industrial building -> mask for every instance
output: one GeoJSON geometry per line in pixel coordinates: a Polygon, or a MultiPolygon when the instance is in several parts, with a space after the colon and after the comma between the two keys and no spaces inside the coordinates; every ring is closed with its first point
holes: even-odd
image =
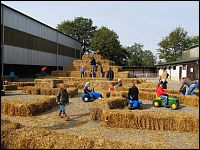
{"type": "Polygon", "coordinates": [[[9,75],[10,71],[14,71],[18,77],[23,77],[28,75],[40,73],[41,67],[47,66],[47,73],[62,67],[66,65],[72,64],[73,60],[81,58],[80,57],[81,43],[75,39],[45,24],[22,13],[14,9],[3,4],[1,4],[1,66],[1,76],[9,75]]]}

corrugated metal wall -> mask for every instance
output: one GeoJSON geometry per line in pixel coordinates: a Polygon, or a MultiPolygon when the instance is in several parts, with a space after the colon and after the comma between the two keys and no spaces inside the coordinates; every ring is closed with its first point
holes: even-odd
{"type": "MultiPolygon", "coordinates": [[[[60,44],[79,50],[81,49],[81,43],[65,35],[54,30],[49,27],[42,24],[28,17],[13,10],[3,6],[3,17],[1,17],[1,19],[3,18],[3,22],[4,26],[6,26],[12,28],[31,34],[45,39],[50,41],[57,42],[58,40],[58,44],[60,44]]],[[[22,48],[6,45],[4,45],[3,56],[3,63],[8,64],[18,64],[33,65],[60,66],[71,64],[75,58],[74,57],[70,57],[58,55],[50,53],[22,48]]],[[[2,9],[2,4],[1,7],[2,9]]],[[[1,21],[2,24],[2,19],[1,21]]]]}

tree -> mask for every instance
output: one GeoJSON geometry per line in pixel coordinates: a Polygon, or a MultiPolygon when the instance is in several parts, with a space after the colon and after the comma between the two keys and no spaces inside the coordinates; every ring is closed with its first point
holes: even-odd
{"type": "Polygon", "coordinates": [[[130,47],[127,47],[127,51],[129,54],[128,59],[129,57],[129,62],[128,60],[129,66],[137,67],[138,66],[142,66],[143,61],[142,60],[143,49],[142,51],[143,47],[143,45],[137,43],[133,43],[135,44],[130,47]]]}
{"type": "Polygon", "coordinates": [[[158,50],[159,54],[160,52],[159,57],[161,59],[165,59],[163,60],[167,63],[179,60],[181,59],[182,51],[183,50],[187,48],[188,48],[187,40],[188,38],[187,33],[183,28],[177,27],[179,28],[175,28],[175,30],[170,33],[169,34],[168,36],[163,39],[163,40],[158,43],[160,44],[158,44],[160,48],[158,50]]]}
{"type": "Polygon", "coordinates": [[[94,36],[92,39],[91,46],[92,49],[96,51],[97,50],[99,50],[102,56],[107,59],[117,62],[118,51],[119,53],[121,50],[121,48],[120,43],[118,39],[118,35],[113,31],[105,27],[101,27],[100,29],[95,31],[94,36]]]}
{"type": "Polygon", "coordinates": [[[91,44],[91,40],[93,36],[93,34],[97,27],[95,26],[93,26],[93,21],[91,19],[87,18],[80,17],[76,17],[73,21],[67,20],[68,21],[64,21],[59,24],[58,24],[56,28],[60,31],[76,39],[81,42],[84,40],[87,46],[89,46],[91,44]]]}
{"type": "Polygon", "coordinates": [[[144,68],[145,67],[154,67],[154,66],[156,62],[156,58],[150,50],[144,50],[142,56],[143,54],[142,60],[144,68]]]}
{"type": "Polygon", "coordinates": [[[195,45],[199,45],[199,36],[192,36],[194,37],[190,37],[187,39],[187,43],[188,45],[186,46],[190,47],[195,45]]]}

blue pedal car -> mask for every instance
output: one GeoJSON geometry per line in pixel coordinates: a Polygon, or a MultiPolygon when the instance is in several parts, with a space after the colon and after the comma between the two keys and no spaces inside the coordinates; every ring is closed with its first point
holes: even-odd
{"type": "Polygon", "coordinates": [[[128,102],[128,108],[129,110],[134,109],[142,109],[142,101],[140,100],[136,100],[130,99],[128,102]]]}
{"type": "Polygon", "coordinates": [[[97,99],[101,99],[103,97],[101,93],[96,92],[92,91],[92,92],[89,93],[91,94],[87,94],[83,93],[81,97],[84,102],[89,102],[93,101],[97,99]],[[91,98],[91,96],[92,96],[92,97],[91,98]]]}

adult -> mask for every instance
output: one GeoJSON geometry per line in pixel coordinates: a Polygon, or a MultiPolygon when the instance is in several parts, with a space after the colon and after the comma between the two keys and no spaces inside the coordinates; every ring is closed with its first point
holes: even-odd
{"type": "Polygon", "coordinates": [[[164,100],[164,105],[166,108],[168,101],[168,93],[164,90],[163,85],[162,83],[159,83],[157,88],[156,89],[156,95],[164,100]]]}
{"type": "Polygon", "coordinates": [[[108,72],[107,70],[107,75],[106,76],[108,80],[112,81],[114,78],[114,73],[112,69],[111,68],[110,66],[108,72]]]}
{"type": "Polygon", "coordinates": [[[138,100],[139,91],[135,84],[136,83],[130,83],[130,87],[128,93],[128,99],[137,100],[138,100]]]}
{"type": "Polygon", "coordinates": [[[93,56],[90,60],[90,64],[91,64],[93,70],[96,71],[96,61],[94,57],[93,56]]]}
{"type": "Polygon", "coordinates": [[[81,74],[81,78],[84,77],[85,77],[85,71],[86,69],[83,64],[80,69],[81,74]]]}
{"type": "Polygon", "coordinates": [[[65,120],[68,121],[69,120],[69,116],[67,114],[66,116],[65,104],[69,103],[69,101],[68,92],[62,87],[61,87],[57,95],[57,99],[56,100],[57,104],[61,105],[60,106],[59,116],[63,115],[65,120]]]}
{"type": "Polygon", "coordinates": [[[189,79],[185,77],[182,78],[182,83],[180,87],[180,92],[182,90],[185,85],[189,88],[186,89],[185,96],[192,94],[190,95],[194,96],[195,95],[194,90],[194,89],[199,87],[199,82],[200,81],[196,80],[194,82],[189,79]]]}
{"type": "Polygon", "coordinates": [[[15,75],[14,71],[11,71],[10,74],[10,81],[13,82],[15,77],[15,75]]]}
{"type": "Polygon", "coordinates": [[[164,84],[163,85],[163,89],[167,89],[167,82],[168,84],[167,80],[169,75],[167,72],[167,70],[165,67],[162,74],[160,77],[160,83],[164,84]]]}

